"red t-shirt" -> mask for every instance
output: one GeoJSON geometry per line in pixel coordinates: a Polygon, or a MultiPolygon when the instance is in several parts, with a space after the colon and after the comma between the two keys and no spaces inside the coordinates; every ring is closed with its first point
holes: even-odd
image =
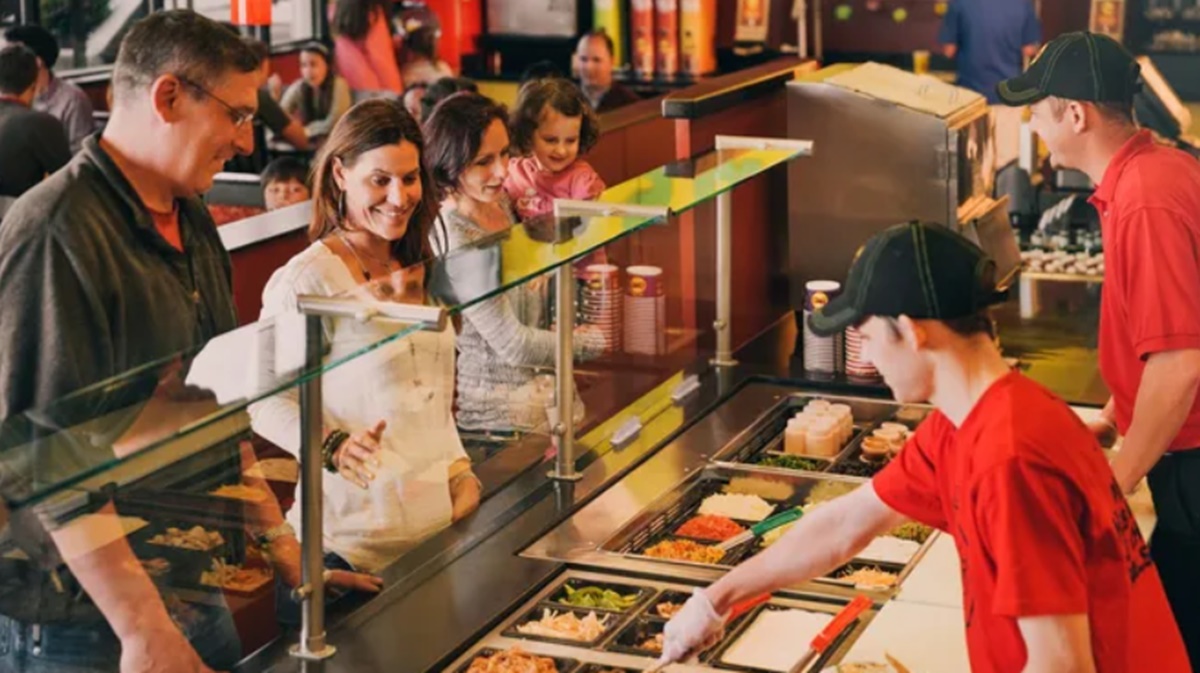
{"type": "Polygon", "coordinates": [[[897,459],[875,477],[873,484],[881,499],[896,511],[952,534],[961,559],[968,649],[973,673],[1021,673],[1028,655],[1016,622],[1018,617],[1088,613],[1098,673],[1185,673],[1192,671],[1157,573],[1133,517],[1092,434],[1065,403],[1028,378],[1013,372],[991,385],[958,429],[939,411],[923,422],[897,459]]]}
{"type": "MultiPolygon", "coordinates": [[[[1200,349],[1200,162],[1180,151],[1155,144],[1146,130],[1129,140],[1115,156],[1091,200],[1100,213],[1106,268],[1101,304],[1099,348],[1101,372],[1113,396],[1118,428],[1123,435],[1128,431],[1146,359],[1153,353],[1184,349],[1200,349]]],[[[1169,449],[1178,450],[1200,447],[1200,396],[1169,449]]]]}
{"type": "Polygon", "coordinates": [[[179,211],[177,205],[171,212],[165,213],[149,210],[155,227],[159,234],[171,245],[177,250],[182,251],[183,245],[180,225],[179,222],[179,211]]]}

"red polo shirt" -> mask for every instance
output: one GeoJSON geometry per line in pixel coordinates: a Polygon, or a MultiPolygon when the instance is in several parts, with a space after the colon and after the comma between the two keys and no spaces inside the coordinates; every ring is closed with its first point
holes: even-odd
{"type": "MultiPolygon", "coordinates": [[[[1114,398],[1117,426],[1122,434],[1128,432],[1146,359],[1156,352],[1200,348],[1200,162],[1180,151],[1155,144],[1146,130],[1132,137],[1114,157],[1090,202],[1100,211],[1106,268],[1101,305],[1099,349],[1101,373],[1114,398]]],[[[1169,449],[1178,450],[1200,447],[1200,397],[1169,449]]]]}
{"type": "Polygon", "coordinates": [[[1022,673],[1027,665],[1027,651],[1016,620],[1033,616],[1087,614],[1097,673],[1191,673],[1182,641],[1148,549],[1096,440],[1070,408],[1041,386],[1016,372],[993,383],[958,428],[938,410],[924,421],[900,454],[872,480],[878,496],[892,509],[951,534],[961,559],[967,644],[973,673],[1022,673]]]}

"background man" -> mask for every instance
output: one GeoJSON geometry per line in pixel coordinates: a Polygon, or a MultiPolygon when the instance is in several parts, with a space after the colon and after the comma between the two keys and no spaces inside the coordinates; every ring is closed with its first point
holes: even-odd
{"type": "Polygon", "coordinates": [[[604,112],[637,102],[641,98],[630,89],[614,81],[613,76],[614,63],[613,58],[614,50],[612,39],[603,30],[587,33],[579,41],[575,55],[581,88],[597,113],[604,112]]]}
{"type": "Polygon", "coordinates": [[[23,44],[36,54],[38,62],[38,94],[34,103],[34,109],[49,113],[60,121],[65,129],[72,154],[81,148],[83,139],[95,131],[92,103],[85,92],[73,83],[58,79],[53,70],[60,53],[58,42],[49,31],[39,25],[24,25],[8,28],[4,34],[5,42],[23,44]]]}
{"type": "Polygon", "coordinates": [[[11,44],[0,49],[0,196],[18,197],[67,163],[71,157],[67,140],[62,124],[49,114],[31,109],[37,88],[38,68],[37,58],[32,51],[19,44],[11,44]]]}

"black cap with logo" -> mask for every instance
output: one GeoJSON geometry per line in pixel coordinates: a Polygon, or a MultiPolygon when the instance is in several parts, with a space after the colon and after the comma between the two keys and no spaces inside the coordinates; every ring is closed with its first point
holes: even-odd
{"type": "Polygon", "coordinates": [[[1074,32],[1062,35],[1045,45],[1025,73],[997,84],[997,92],[1002,102],[1010,106],[1031,105],[1051,96],[1074,101],[1130,103],[1140,87],[1140,67],[1132,55],[1117,41],[1107,36],[1088,32],[1074,32]]]}
{"type": "Polygon", "coordinates": [[[1007,292],[996,287],[996,264],[974,243],[943,226],[916,222],[891,227],[872,237],[858,253],[850,269],[844,292],[809,317],[808,326],[819,336],[831,336],[872,316],[889,317],[908,316],[915,319],[947,320],[971,316],[983,309],[1005,301],[1007,292]]]}

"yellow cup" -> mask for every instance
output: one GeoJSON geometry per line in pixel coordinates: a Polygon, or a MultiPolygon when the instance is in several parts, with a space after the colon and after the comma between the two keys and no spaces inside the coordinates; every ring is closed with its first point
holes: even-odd
{"type": "Polygon", "coordinates": [[[917,50],[913,52],[913,69],[914,73],[921,75],[928,73],[930,68],[930,52],[927,50],[917,50]]]}

